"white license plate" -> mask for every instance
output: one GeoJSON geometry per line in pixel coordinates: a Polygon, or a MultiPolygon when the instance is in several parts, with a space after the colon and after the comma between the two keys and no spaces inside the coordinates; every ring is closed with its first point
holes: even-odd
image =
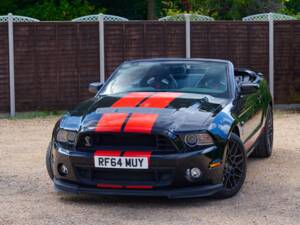
{"type": "Polygon", "coordinates": [[[126,169],[148,169],[149,167],[148,158],[146,157],[123,157],[105,156],[94,156],[94,164],[96,168],[107,168],[126,169]]]}

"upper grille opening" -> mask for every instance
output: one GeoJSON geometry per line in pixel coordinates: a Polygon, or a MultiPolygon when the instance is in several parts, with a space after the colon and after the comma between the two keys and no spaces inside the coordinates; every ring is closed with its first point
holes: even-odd
{"type": "Polygon", "coordinates": [[[116,133],[118,134],[110,133],[100,133],[93,132],[80,135],[77,146],[80,148],[89,149],[98,148],[102,147],[103,148],[111,148],[115,147],[119,149],[123,149],[134,150],[138,149],[143,150],[141,149],[154,150],[175,150],[174,146],[170,139],[164,136],[160,135],[143,134],[129,133],[116,133]]]}
{"type": "Polygon", "coordinates": [[[100,135],[96,135],[96,145],[103,146],[116,146],[120,147],[129,146],[143,146],[152,147],[152,148],[156,147],[156,141],[155,136],[151,135],[130,134],[123,135],[117,134],[102,134],[100,135]]]}

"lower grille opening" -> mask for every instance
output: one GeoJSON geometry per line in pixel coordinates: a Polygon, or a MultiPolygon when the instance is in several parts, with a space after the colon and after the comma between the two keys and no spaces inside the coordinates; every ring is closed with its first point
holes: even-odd
{"type": "Polygon", "coordinates": [[[175,173],[173,168],[159,168],[144,170],[125,170],[103,169],[98,169],[92,168],[85,166],[75,165],[75,171],[76,175],[81,181],[83,183],[90,185],[101,183],[124,184],[124,185],[133,184],[144,184],[158,186],[164,186],[169,185],[173,182],[175,173]]]}
{"type": "Polygon", "coordinates": [[[153,182],[157,181],[155,174],[155,171],[151,170],[147,171],[111,171],[95,170],[92,176],[94,180],[116,181],[130,181],[149,182],[153,182]]]}

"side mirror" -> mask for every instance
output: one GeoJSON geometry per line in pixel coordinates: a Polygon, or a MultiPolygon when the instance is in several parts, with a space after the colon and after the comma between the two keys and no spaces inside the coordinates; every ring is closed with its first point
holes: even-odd
{"type": "Polygon", "coordinates": [[[243,82],[240,86],[240,93],[244,95],[252,94],[256,92],[257,92],[258,88],[259,90],[259,86],[258,84],[248,83],[244,83],[243,85],[243,82]]]}
{"type": "Polygon", "coordinates": [[[264,74],[260,72],[258,72],[257,75],[261,77],[264,77],[264,74]]]}
{"type": "Polygon", "coordinates": [[[94,83],[90,83],[89,86],[89,91],[92,93],[97,93],[103,85],[103,83],[97,82],[92,82],[94,83]]]}

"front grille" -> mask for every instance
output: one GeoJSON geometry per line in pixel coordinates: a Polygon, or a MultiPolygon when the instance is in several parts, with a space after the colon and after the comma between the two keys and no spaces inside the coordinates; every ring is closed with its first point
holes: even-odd
{"type": "Polygon", "coordinates": [[[123,150],[140,150],[165,151],[175,151],[175,147],[170,139],[164,136],[160,135],[145,134],[127,133],[129,134],[123,133],[124,134],[102,133],[91,132],[89,133],[81,134],[78,141],[77,146],[80,149],[86,149],[105,148],[115,148],[123,150]]]}

